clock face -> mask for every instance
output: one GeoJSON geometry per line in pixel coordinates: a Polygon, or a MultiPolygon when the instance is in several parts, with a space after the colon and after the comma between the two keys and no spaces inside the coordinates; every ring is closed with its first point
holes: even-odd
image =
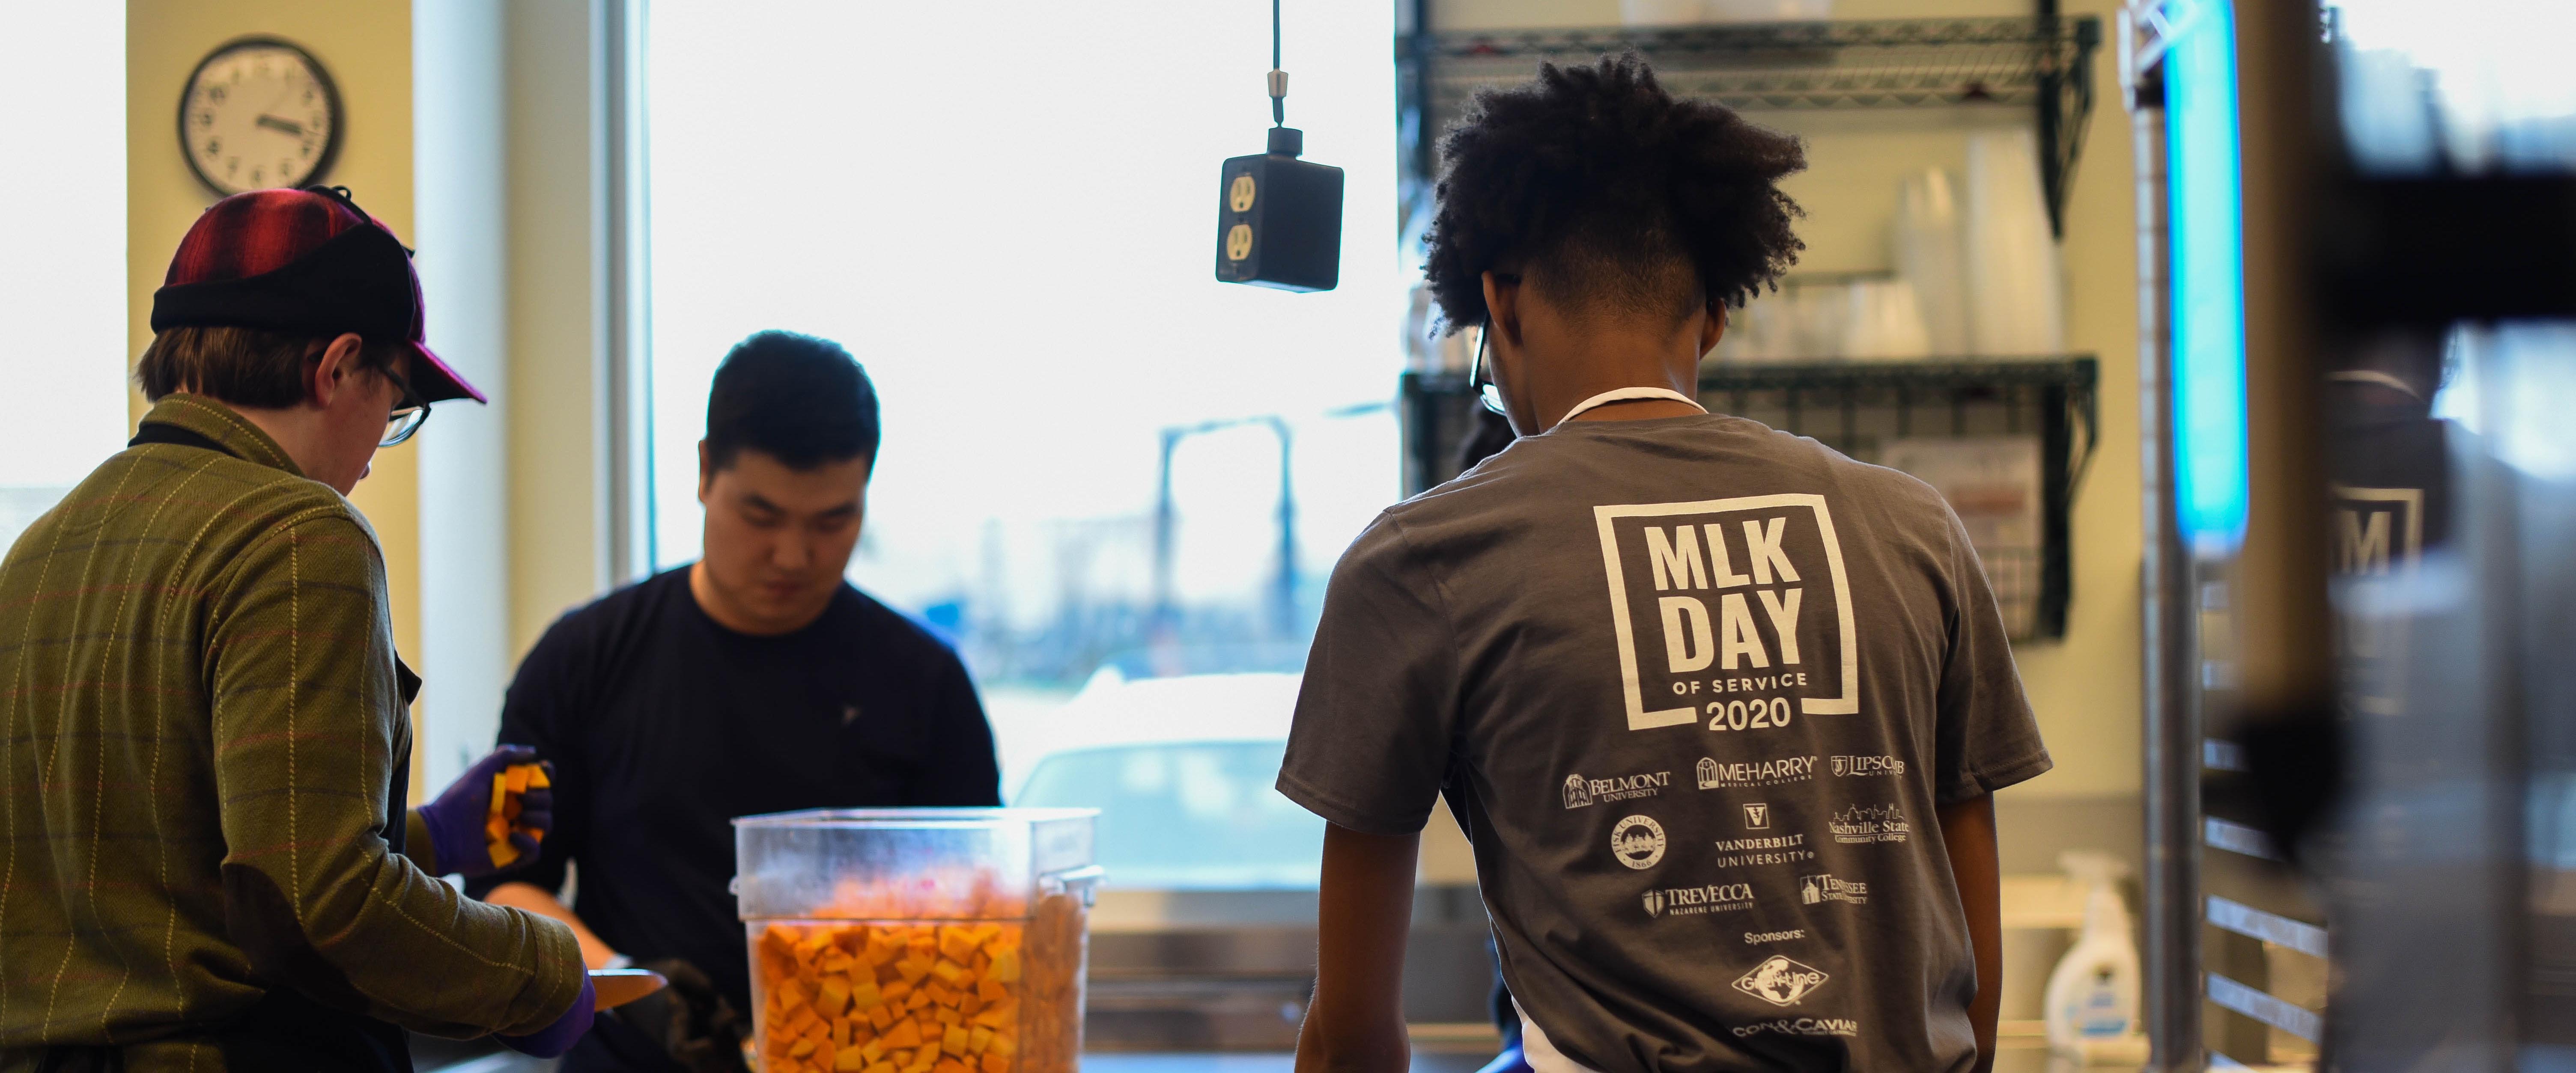
{"type": "Polygon", "coordinates": [[[302,186],[319,178],[334,157],[341,135],[342,113],[335,87],[318,63],[300,48],[277,40],[249,39],[226,45],[203,60],[189,80],[181,104],[179,123],[184,154],[195,174],[217,192],[228,195],[255,189],[302,186]]]}

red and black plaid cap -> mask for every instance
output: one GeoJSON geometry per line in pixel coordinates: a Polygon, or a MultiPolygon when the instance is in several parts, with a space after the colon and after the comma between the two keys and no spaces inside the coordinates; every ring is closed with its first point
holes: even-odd
{"type": "Polygon", "coordinates": [[[409,380],[420,397],[431,402],[467,398],[483,403],[487,398],[426,347],[421,292],[408,252],[385,225],[358,209],[344,188],[257,190],[225,198],[204,212],[182,240],[154,302],[150,326],[156,331],[185,326],[224,326],[328,335],[351,331],[371,340],[407,339],[416,357],[409,380]]]}

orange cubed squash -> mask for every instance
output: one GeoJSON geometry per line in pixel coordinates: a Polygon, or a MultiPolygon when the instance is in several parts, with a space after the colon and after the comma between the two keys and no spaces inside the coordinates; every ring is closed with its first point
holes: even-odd
{"type": "Polygon", "coordinates": [[[915,1048],[921,1045],[922,1038],[917,1025],[909,1019],[898,1023],[884,1033],[882,1040],[889,1048],[900,1050],[915,1048]]]}
{"type": "Polygon", "coordinates": [[[1017,948],[1007,948],[993,955],[993,963],[989,974],[990,978],[1004,984],[1017,983],[1021,977],[1021,967],[1020,954],[1017,948]]]}
{"type": "Polygon", "coordinates": [[[850,1000],[850,990],[847,980],[837,976],[826,976],[819,982],[813,1003],[819,1012],[825,1017],[837,1017],[847,1006],[850,1000]]]}
{"type": "Polygon", "coordinates": [[[791,1058],[802,1058],[813,1053],[818,1045],[811,1039],[798,1039],[789,1049],[788,1053],[791,1058]]]}
{"type": "Polygon", "coordinates": [[[986,975],[976,983],[976,996],[986,1003],[994,1002],[1008,994],[1006,986],[986,975]]]}
{"type": "Polygon", "coordinates": [[[992,1029],[980,1025],[973,1027],[969,1035],[968,1050],[980,1054],[987,1050],[995,1034],[992,1029]]]}
{"type": "Polygon", "coordinates": [[[970,1068],[953,1058],[944,1058],[934,1065],[932,1073],[971,1073],[970,1068]]]}
{"type": "Polygon", "coordinates": [[[867,1014],[870,1023],[881,1033],[886,1031],[893,1022],[894,1007],[890,1004],[881,1004],[870,1009],[867,1014]]]}
{"type": "Polygon", "coordinates": [[[958,1055],[966,1053],[971,1039],[970,1033],[962,1027],[950,1026],[944,1031],[941,1041],[941,1051],[951,1055],[958,1055]]]}
{"type": "Polygon", "coordinates": [[[853,1011],[865,1011],[883,1004],[884,996],[874,978],[862,977],[853,980],[848,991],[850,1007],[853,1011]]]}
{"type": "Polygon", "coordinates": [[[838,1073],[861,1073],[865,1068],[866,1062],[859,1050],[851,1049],[838,1052],[835,1056],[833,1069],[838,1073]]]}
{"type": "Polygon", "coordinates": [[[939,982],[952,988],[957,987],[970,979],[970,975],[964,967],[950,960],[943,959],[932,965],[930,972],[939,982]]]}
{"type": "Polygon", "coordinates": [[[1011,1066],[1011,1060],[1007,1057],[987,1051],[981,1056],[979,1066],[982,1073],[1009,1073],[1011,1066]]]}

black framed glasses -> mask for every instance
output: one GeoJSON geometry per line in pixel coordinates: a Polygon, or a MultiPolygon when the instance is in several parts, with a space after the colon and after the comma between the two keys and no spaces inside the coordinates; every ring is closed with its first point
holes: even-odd
{"type": "MultiPolygon", "coordinates": [[[[1478,392],[1483,406],[1496,414],[1508,416],[1499,388],[1493,378],[1487,354],[1487,338],[1491,329],[1490,315],[1485,323],[1470,329],[1477,334],[1475,355],[1470,370],[1470,387],[1478,392]]],[[[1517,285],[1522,282],[1519,275],[1496,272],[1494,276],[1498,282],[1508,285],[1517,285]]]]}
{"type": "Polygon", "coordinates": [[[398,398],[388,417],[385,432],[378,444],[382,447],[390,447],[403,443],[414,435],[425,422],[430,412],[430,404],[418,396],[407,380],[398,373],[388,369],[384,374],[398,387],[398,398]]]}
{"type": "Polygon", "coordinates": [[[1477,334],[1477,345],[1470,371],[1469,386],[1478,393],[1482,404],[1486,409],[1496,414],[1508,416],[1497,384],[1493,381],[1486,355],[1486,338],[1489,328],[1484,325],[1470,329],[1477,334]]]}

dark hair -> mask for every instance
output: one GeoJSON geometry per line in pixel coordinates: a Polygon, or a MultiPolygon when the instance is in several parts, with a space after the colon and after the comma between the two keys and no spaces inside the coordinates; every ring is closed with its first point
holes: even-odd
{"type": "Polygon", "coordinates": [[[864,370],[846,349],[829,340],[775,329],[754,334],[733,347],[716,370],[708,402],[706,438],[712,469],[727,468],[742,449],[758,450],[792,469],[804,470],[861,457],[873,460],[880,442],[878,399],[864,370]]]}
{"type": "MultiPolygon", "coordinates": [[[[180,390],[205,395],[226,403],[253,408],[282,409],[305,401],[307,363],[336,336],[271,331],[227,326],[172,327],[158,332],[139,360],[134,375],[147,400],[155,401],[180,390]]],[[[393,369],[407,349],[398,343],[378,344],[371,340],[361,350],[358,367],[381,372],[393,369]]]]}
{"type": "Polygon", "coordinates": [[[1441,305],[1445,330],[1453,332],[1488,319],[1480,277],[1488,270],[1524,272],[1536,286],[1582,310],[1644,315],[1668,312],[1677,320],[1710,300],[1737,306],[1781,276],[1804,247],[1790,227],[1800,208],[1774,185],[1806,165],[1798,139],[1748,122],[1722,104],[1674,97],[1658,84],[1649,65],[1632,53],[1585,66],[1542,64],[1535,80],[1511,88],[1481,90],[1442,141],[1445,172],[1437,187],[1438,208],[1428,236],[1427,282],[1441,305]]]}

